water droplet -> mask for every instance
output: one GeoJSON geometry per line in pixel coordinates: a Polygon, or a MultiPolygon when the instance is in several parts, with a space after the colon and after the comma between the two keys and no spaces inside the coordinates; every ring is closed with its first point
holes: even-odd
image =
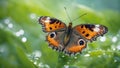
{"type": "Polygon", "coordinates": [[[19,31],[14,34],[19,37],[20,36],[24,34],[24,30],[22,29],[19,30],[19,31]]]}
{"type": "Polygon", "coordinates": [[[105,37],[100,37],[100,41],[102,42],[106,41],[106,37],[104,36],[105,37]]]}
{"type": "Polygon", "coordinates": [[[44,67],[43,63],[41,62],[37,65],[42,68],[43,67],[44,67]]]}
{"type": "Polygon", "coordinates": [[[5,24],[9,24],[10,22],[10,20],[9,19],[5,19],[4,22],[5,24]]]}
{"type": "Polygon", "coordinates": [[[22,29],[21,28],[19,32],[22,36],[24,34],[24,30],[22,29]]]}
{"type": "Polygon", "coordinates": [[[0,57],[4,55],[8,55],[9,51],[8,50],[8,46],[7,48],[6,44],[0,44],[0,57]]]}
{"type": "Polygon", "coordinates": [[[117,41],[117,37],[115,35],[112,39],[112,42],[116,43],[115,42],[117,41]]]}
{"type": "Polygon", "coordinates": [[[31,62],[34,62],[32,61],[34,60],[30,59],[31,62]]]}
{"type": "Polygon", "coordinates": [[[88,57],[90,56],[90,54],[86,54],[83,56],[88,57]]]}
{"type": "Polygon", "coordinates": [[[114,61],[115,62],[117,62],[116,58],[114,61]]]}
{"type": "Polygon", "coordinates": [[[88,53],[91,53],[91,51],[88,51],[88,53]]]}
{"type": "Polygon", "coordinates": [[[32,19],[36,19],[36,14],[32,13],[30,15],[31,20],[32,19]]]}
{"type": "Polygon", "coordinates": [[[33,52],[33,54],[35,58],[36,59],[40,58],[42,55],[40,51],[38,50],[37,50],[33,52]]]}
{"type": "Polygon", "coordinates": [[[13,24],[11,23],[9,23],[8,26],[8,28],[13,28],[13,24]]]}
{"type": "Polygon", "coordinates": [[[115,45],[112,45],[111,48],[112,50],[116,50],[115,45]]]}
{"type": "Polygon", "coordinates": [[[119,50],[120,50],[120,46],[119,44],[116,48],[119,50]]]}
{"type": "Polygon", "coordinates": [[[35,66],[37,63],[37,61],[34,61],[35,66]]]}
{"type": "Polygon", "coordinates": [[[64,68],[69,68],[69,66],[68,65],[64,65],[64,68]]]}
{"type": "Polygon", "coordinates": [[[77,59],[77,57],[73,57],[76,59],[77,59]]]}
{"type": "Polygon", "coordinates": [[[14,34],[19,37],[21,35],[19,34],[21,33],[17,32],[14,34]]]}
{"type": "Polygon", "coordinates": [[[27,40],[26,36],[25,38],[24,36],[22,39],[22,42],[26,42],[27,40]]]}
{"type": "Polygon", "coordinates": [[[44,68],[50,68],[50,66],[46,64],[45,63],[44,68]]]}

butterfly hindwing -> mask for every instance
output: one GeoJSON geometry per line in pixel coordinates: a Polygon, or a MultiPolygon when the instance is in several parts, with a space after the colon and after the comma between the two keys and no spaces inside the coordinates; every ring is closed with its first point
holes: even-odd
{"type": "Polygon", "coordinates": [[[46,35],[46,40],[49,44],[49,46],[56,50],[57,50],[61,51],[64,47],[62,38],[63,40],[64,38],[65,31],[58,31],[56,32],[52,32],[48,33],[47,37],[46,35]]]}
{"type": "Polygon", "coordinates": [[[73,31],[70,38],[69,42],[66,46],[64,50],[65,53],[69,55],[72,55],[73,53],[73,55],[78,53],[82,53],[81,52],[87,45],[87,41],[84,39],[79,35],[75,32],[73,31]]]}

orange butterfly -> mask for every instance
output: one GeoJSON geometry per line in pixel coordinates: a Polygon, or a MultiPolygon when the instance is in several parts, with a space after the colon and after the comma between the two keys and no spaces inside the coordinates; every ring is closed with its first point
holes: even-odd
{"type": "Polygon", "coordinates": [[[49,46],[56,50],[63,52],[66,54],[70,55],[74,55],[78,53],[82,53],[80,52],[87,46],[87,42],[89,41],[93,41],[97,39],[96,38],[99,36],[103,36],[106,32],[107,34],[108,28],[102,25],[85,24],[81,24],[74,27],[72,27],[72,23],[69,23],[69,26],[66,26],[66,24],[59,20],[58,19],[47,16],[42,16],[39,18],[39,22],[42,26],[43,31],[49,34],[46,37],[46,39],[49,44],[49,46]]]}

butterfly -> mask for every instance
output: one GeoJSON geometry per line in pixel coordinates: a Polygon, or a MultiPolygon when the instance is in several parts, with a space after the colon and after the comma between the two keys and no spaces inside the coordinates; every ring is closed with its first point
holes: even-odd
{"type": "Polygon", "coordinates": [[[96,37],[102,36],[106,33],[108,32],[108,28],[105,26],[97,24],[96,25],[94,24],[82,24],[72,27],[72,23],[71,21],[67,27],[66,24],[59,20],[55,18],[47,16],[42,16],[39,18],[39,22],[42,26],[42,28],[43,32],[48,33],[46,37],[46,41],[48,42],[50,47],[55,50],[62,52],[69,55],[75,55],[82,52],[83,49],[86,48],[88,40],[89,41],[91,42],[96,40],[98,38],[96,37]]]}

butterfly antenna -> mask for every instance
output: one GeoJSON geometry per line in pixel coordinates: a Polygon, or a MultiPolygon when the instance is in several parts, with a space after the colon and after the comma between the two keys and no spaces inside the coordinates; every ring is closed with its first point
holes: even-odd
{"type": "Polygon", "coordinates": [[[66,13],[70,21],[71,23],[72,21],[66,9],[66,7],[64,7],[66,13]]]}
{"type": "Polygon", "coordinates": [[[88,13],[85,13],[76,18],[71,21],[73,22],[74,21],[87,14],[88,13]]]}

